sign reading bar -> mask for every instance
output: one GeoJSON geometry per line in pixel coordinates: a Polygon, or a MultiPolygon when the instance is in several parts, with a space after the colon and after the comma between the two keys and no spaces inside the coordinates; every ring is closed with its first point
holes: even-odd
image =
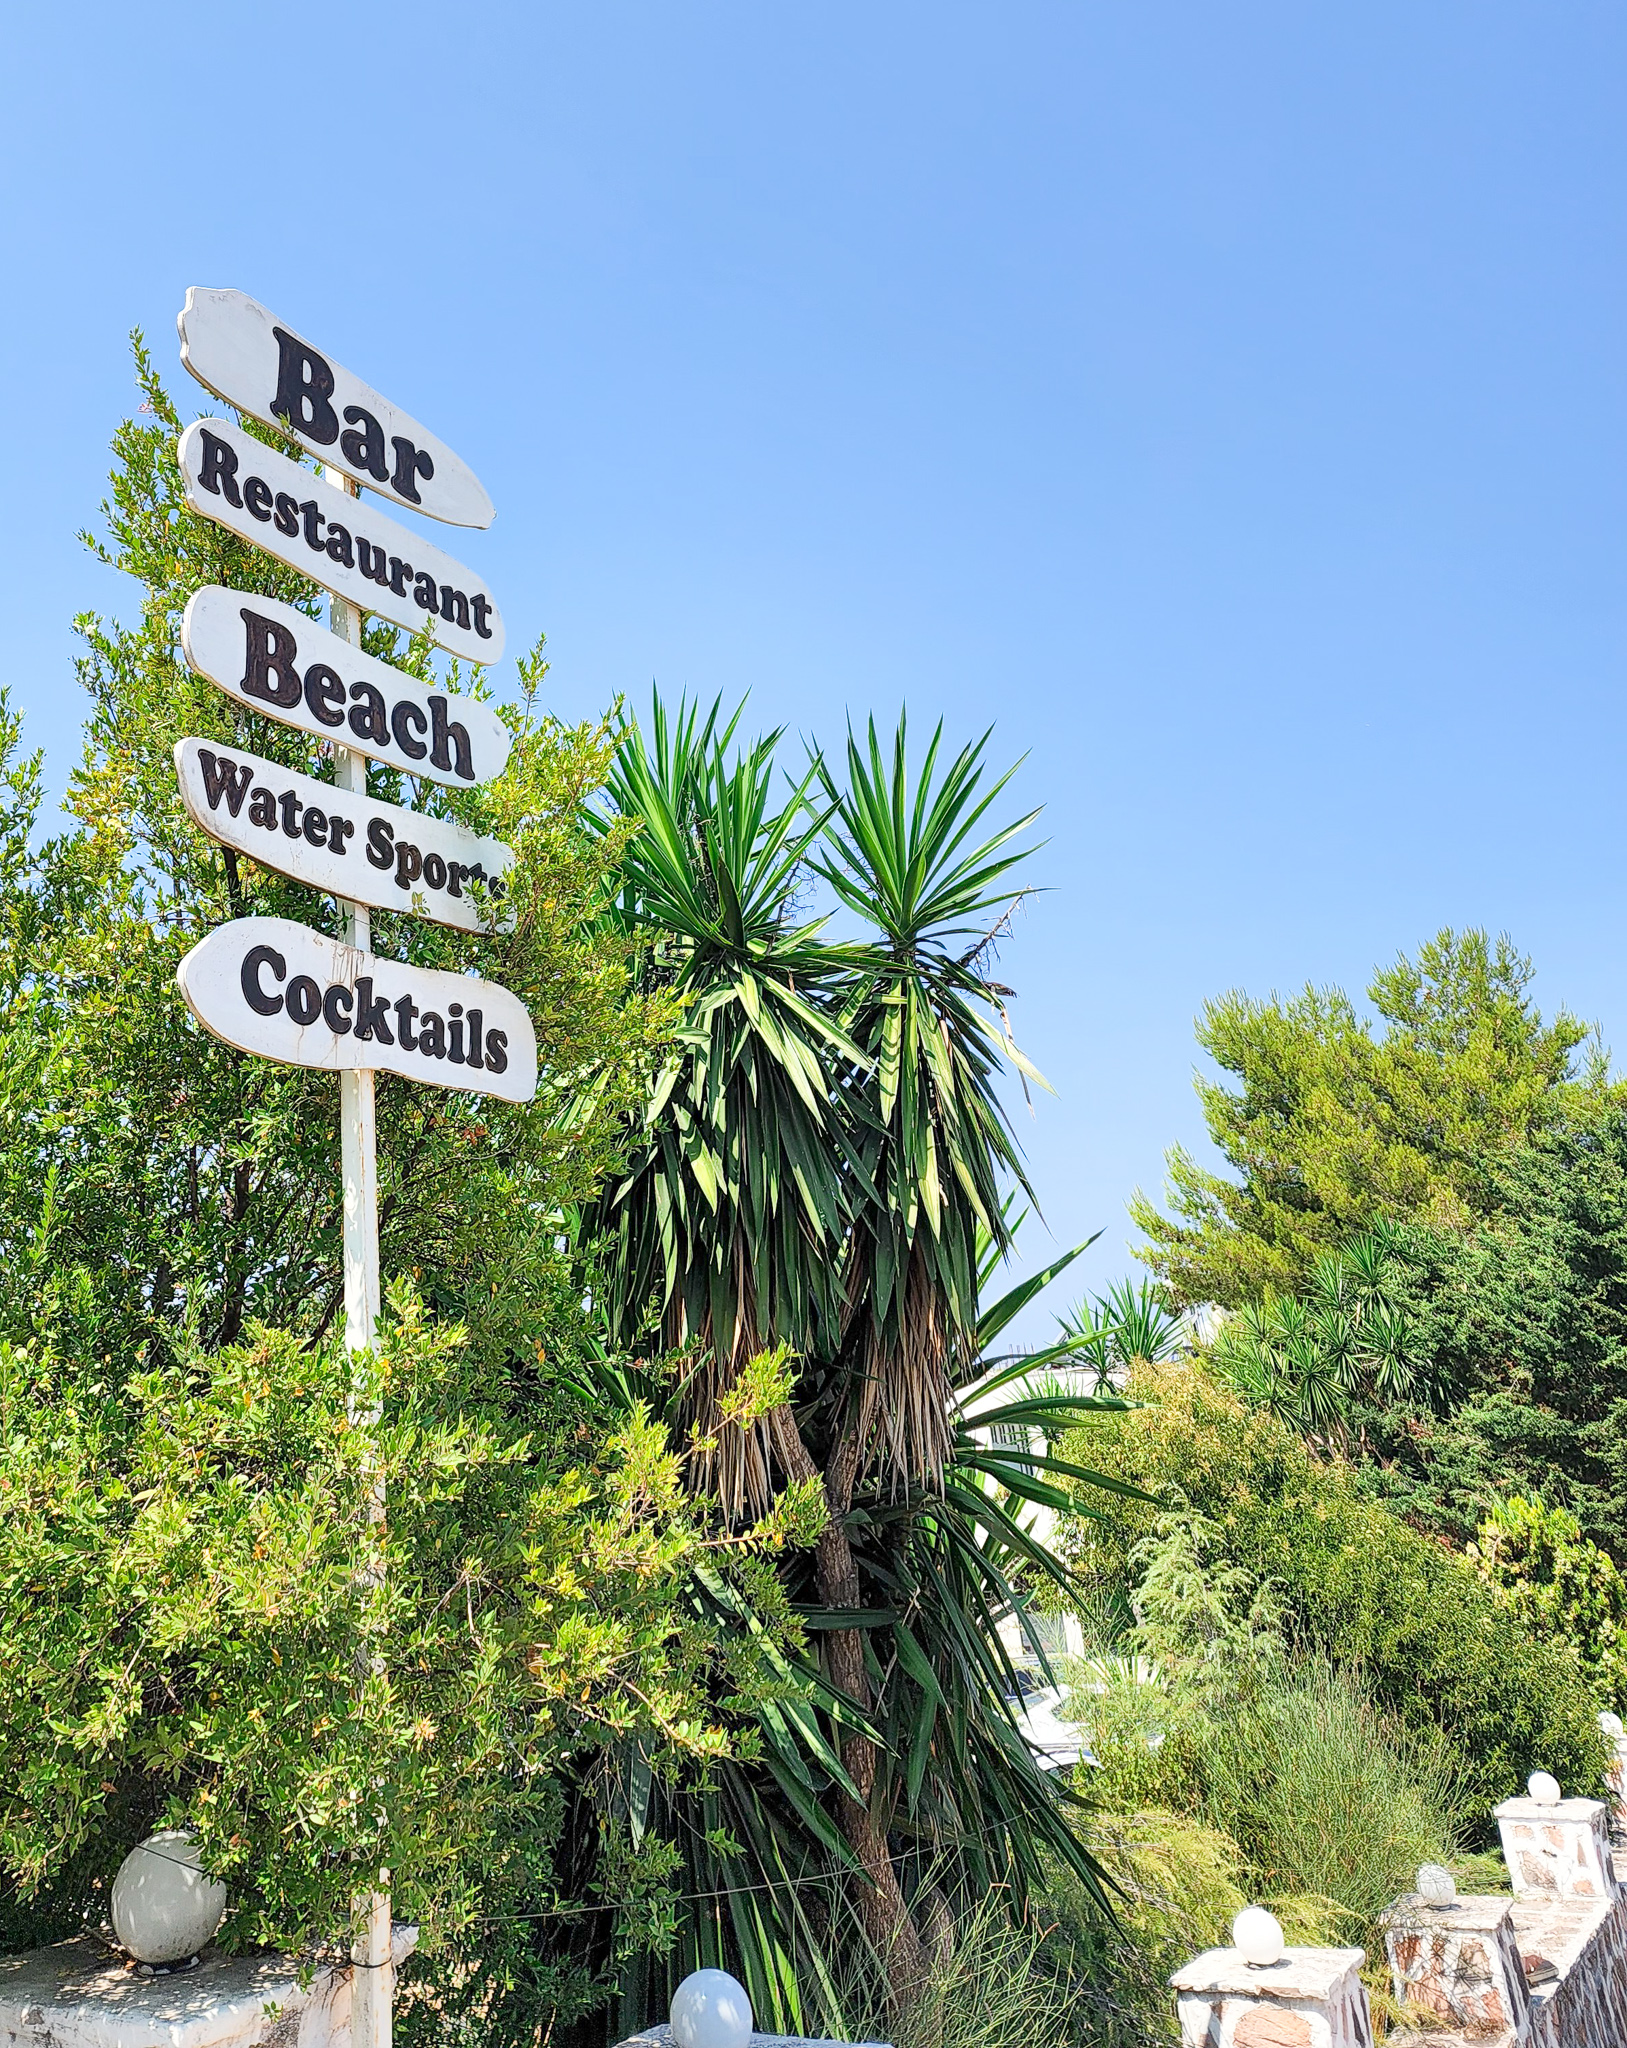
{"type": "Polygon", "coordinates": [[[515,859],[509,846],[456,825],[336,787],[261,759],[188,738],[176,743],[174,754],[182,797],[195,822],[212,836],[266,866],[341,899],[420,916],[471,932],[505,929],[513,920],[503,904],[506,874],[515,859]]]}
{"type": "Polygon", "coordinates": [[[498,778],[506,764],[511,742],[508,730],[492,706],[466,695],[433,688],[362,652],[279,600],[208,585],[192,595],[181,623],[181,644],[187,663],[248,709],[385,762],[408,773],[459,788],[498,778]]]}
{"type": "Polygon", "coordinates": [[[446,522],[480,528],[489,527],[495,515],[491,499],[468,465],[412,418],[279,321],[267,308],[237,290],[191,287],[178,320],[183,364],[209,391],[241,411],[280,428],[313,453],[389,498],[446,522]]]}
{"type": "Polygon", "coordinates": [[[199,420],[184,430],[177,448],[187,506],[361,607],[417,632],[427,627],[432,640],[470,662],[486,664],[500,659],[505,639],[501,616],[488,588],[469,570],[365,501],[353,497],[224,420],[199,420]]]}
{"type": "Polygon", "coordinates": [[[372,1069],[451,1089],[471,1089],[518,1103],[535,1094],[537,1059],[534,1033],[526,1009],[511,992],[484,980],[388,960],[342,944],[291,920],[250,916],[215,928],[180,961],[176,977],[187,1004],[204,1028],[245,1052],[320,1070],[372,1069]]]}

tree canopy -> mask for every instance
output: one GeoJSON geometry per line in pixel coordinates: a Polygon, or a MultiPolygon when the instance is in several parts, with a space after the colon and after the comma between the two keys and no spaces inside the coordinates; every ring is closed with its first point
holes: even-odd
{"type": "Polygon", "coordinates": [[[1456,1230],[1493,1211],[1495,1163],[1551,1125],[1578,1089],[1598,1094],[1604,1084],[1597,1059],[1579,1077],[1575,1055],[1589,1034],[1564,1010],[1546,1024],[1527,994],[1533,970],[1505,937],[1444,929],[1417,952],[1376,973],[1367,991],[1381,1029],[1363,1018],[1344,990],[1309,986],[1296,998],[1258,1000],[1236,990],[1206,1005],[1196,1028],[1199,1045],[1236,1084],[1200,1076],[1195,1084],[1211,1138],[1238,1177],[1210,1171],[1179,1147],[1168,1154],[1170,1214],[1139,1193],[1130,1211],[1149,1242],[1142,1253],[1177,1304],[1239,1305],[1269,1289],[1296,1292],[1308,1280],[1317,1257],[1383,1218],[1456,1230]]]}

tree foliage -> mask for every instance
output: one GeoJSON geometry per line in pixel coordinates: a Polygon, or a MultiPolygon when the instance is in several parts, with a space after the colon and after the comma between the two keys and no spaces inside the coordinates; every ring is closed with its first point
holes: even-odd
{"type": "MultiPolygon", "coordinates": [[[[1488,1167],[1551,1125],[1569,1097],[1585,1028],[1564,1011],[1545,1024],[1527,995],[1532,969],[1506,939],[1448,929],[1374,978],[1367,991],[1383,1031],[1365,1022],[1342,989],[1308,987],[1295,998],[1256,1000],[1237,990],[1206,1005],[1196,1030],[1200,1047],[1237,1086],[1201,1077],[1195,1083],[1210,1136],[1238,1178],[1208,1171],[1179,1147],[1168,1155],[1171,1215],[1138,1194],[1131,1213],[1149,1240],[1144,1256],[1178,1303],[1237,1306],[1270,1288],[1292,1295],[1308,1280],[1318,1255],[1384,1218],[1455,1229],[1489,1213],[1488,1167]]],[[[1588,1077],[1595,1093],[1603,1084],[1595,1066],[1588,1077]]]]}
{"type": "MultiPolygon", "coordinates": [[[[1476,1820],[1496,1800],[1516,1792],[1534,1767],[1548,1768],[1579,1793],[1598,1784],[1603,1763],[1592,1693],[1574,1659],[1564,1649],[1534,1640],[1468,1563],[1370,1497],[1358,1466],[1339,1457],[1315,1457],[1298,1433],[1266,1411],[1246,1407],[1193,1361],[1139,1367],[1130,1387],[1140,1406],[1083,1423],[1063,1448],[1069,1459],[1138,1480],[1158,1499],[1212,1525],[1204,1569],[1236,1568],[1273,1593],[1291,1646],[1360,1667],[1378,1705],[1420,1732],[1438,1728],[1452,1745],[1476,1820]]],[[[1137,1576],[1130,1554],[1153,1529],[1159,1509],[1123,1497],[1075,1528],[1080,1569],[1130,1594],[1137,1576]]]]}
{"type": "Polygon", "coordinates": [[[1627,1700],[1627,1580],[1607,1553],[1584,1537],[1576,1518],[1564,1510],[1546,1507],[1540,1499],[1516,1495],[1497,1505],[1481,1524],[1476,1541],[1467,1548],[1481,1575],[1533,1637],[1565,1647],[1576,1659],[1605,1707],[1617,1711],[1627,1700]]]}

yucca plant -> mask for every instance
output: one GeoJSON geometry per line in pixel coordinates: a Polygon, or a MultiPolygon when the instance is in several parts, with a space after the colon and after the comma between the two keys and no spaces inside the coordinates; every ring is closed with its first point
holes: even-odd
{"type": "Polygon", "coordinates": [[[1268,1294],[1260,1301],[1248,1303],[1223,1325],[1212,1355],[1219,1371],[1245,1398],[1267,1408],[1308,1437],[1344,1447],[1353,1402],[1368,1394],[1392,1401],[1423,1385],[1425,1368],[1406,1317],[1391,1297],[1395,1239],[1382,1228],[1355,1236],[1340,1248],[1319,1254],[1303,1296],[1268,1294]]]}
{"type": "Polygon", "coordinates": [[[996,1085],[1006,1062],[1037,1081],[1012,1041],[991,956],[1025,891],[1011,880],[1025,819],[989,832],[987,814],[1009,777],[985,784],[984,737],[940,770],[941,734],[912,781],[902,720],[892,744],[849,738],[842,781],[817,756],[777,803],[770,782],[777,736],[734,749],[735,719],[656,700],[647,740],[630,727],[610,781],[604,824],[632,825],[617,912],[645,977],[679,992],[687,1019],[628,1138],[628,1163],[583,1222],[610,1348],[682,1355],[673,1415],[698,1432],[722,1516],[760,1510],[777,1484],[819,1482],[829,1519],[811,1555],[788,1553],[784,1574],[818,1651],[786,1676],[786,1706],[764,1717],[761,1763],[722,1770],[712,1791],[680,1799],[654,1784],[652,1798],[716,1909],[691,1917],[673,1967],[729,1954],[776,2025],[841,2024],[819,1932],[834,1911],[850,1912],[902,2000],[925,1979],[923,1926],[999,1878],[1019,1901],[1046,1848],[1095,1876],[1013,1719],[1014,1677],[996,1627],[1063,1568],[1023,1525],[1023,1503],[1068,1507],[1050,1448],[1090,1400],[1034,1384],[1034,1361],[989,1362],[988,1348],[1036,1283],[988,1311],[979,1306],[985,1273],[1010,1244],[1009,1194],[1027,1183],[996,1085]],[[768,1351],[795,1356],[795,1383],[749,1432],[729,1427],[730,1392],[768,1351]],[[804,904],[820,881],[868,931],[839,944],[804,904]]]}

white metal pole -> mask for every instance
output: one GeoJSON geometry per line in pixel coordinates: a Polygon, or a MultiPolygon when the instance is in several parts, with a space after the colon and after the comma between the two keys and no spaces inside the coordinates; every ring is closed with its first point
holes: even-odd
{"type": "MultiPolygon", "coordinates": [[[[343,1203],[343,1250],[346,1343],[351,1352],[372,1351],[380,1308],[380,1281],[374,1073],[367,1070],[339,1072],[343,1203]]],[[[353,2048],[392,2048],[393,1975],[389,1873],[380,1869],[375,1887],[353,1899],[351,2032],[353,2048]]],[[[366,756],[342,746],[335,750],[335,782],[340,788],[366,793],[366,756]]],[[[361,611],[338,595],[330,597],[330,628],[352,646],[361,643],[361,611]]],[[[370,913],[366,905],[343,902],[345,943],[363,950],[370,949],[370,913]]],[[[371,1516],[380,1523],[386,1514],[383,1477],[377,1479],[371,1516]]],[[[330,468],[324,475],[352,495],[360,495],[354,483],[330,468]]],[[[378,1408],[353,1411],[353,1420],[364,1426],[378,1421],[378,1408]]]]}

